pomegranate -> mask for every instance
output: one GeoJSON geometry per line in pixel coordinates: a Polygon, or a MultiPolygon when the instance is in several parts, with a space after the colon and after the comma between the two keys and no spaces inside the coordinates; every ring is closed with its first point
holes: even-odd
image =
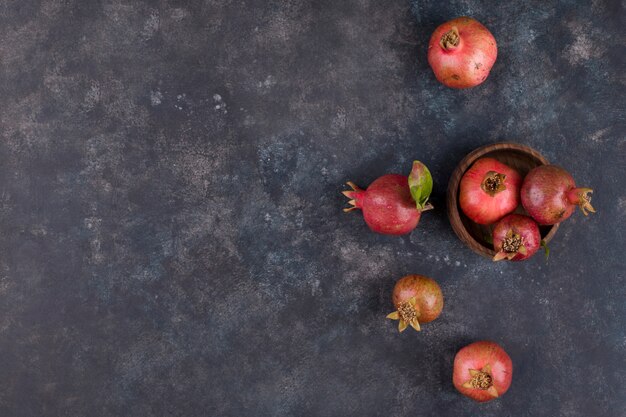
{"type": "Polygon", "coordinates": [[[496,253],[493,259],[495,261],[506,259],[514,261],[519,261],[527,259],[536,253],[541,244],[541,238],[538,225],[533,219],[527,216],[516,214],[511,214],[506,216],[498,222],[493,230],[493,242],[496,253]]]}
{"type": "Polygon", "coordinates": [[[430,40],[428,50],[428,61],[438,81],[449,87],[456,88],[469,88],[481,84],[488,76],[497,56],[497,47],[495,38],[486,27],[474,19],[467,17],[459,17],[440,25],[434,32],[430,40]]]}
{"type": "Polygon", "coordinates": [[[427,167],[419,161],[414,161],[412,170],[409,177],[396,174],[388,174],[377,179],[364,191],[351,182],[346,183],[351,187],[353,191],[343,191],[344,195],[351,199],[348,203],[353,206],[343,210],[347,212],[357,209],[361,209],[366,223],[373,232],[392,235],[401,235],[409,233],[418,225],[422,212],[433,208],[428,199],[432,190],[432,177],[427,167]]]}
{"type": "Polygon", "coordinates": [[[409,325],[417,331],[421,330],[420,323],[427,323],[436,319],[441,313],[443,306],[443,296],[440,288],[436,281],[428,277],[420,275],[407,275],[399,280],[395,284],[392,295],[392,300],[394,305],[397,310],[387,316],[387,318],[400,321],[398,327],[400,332],[404,331],[409,325]]]}
{"type": "Polygon", "coordinates": [[[467,170],[460,181],[459,204],[465,215],[475,222],[481,224],[490,224],[497,221],[510,212],[514,211],[519,204],[519,191],[522,180],[521,176],[512,168],[492,158],[485,157],[478,160],[467,170]]]}
{"type": "Polygon", "coordinates": [[[521,198],[522,204],[526,211],[541,225],[552,225],[563,221],[571,216],[577,205],[586,217],[589,212],[596,213],[591,204],[592,188],[577,188],[573,178],[567,171],[560,167],[552,165],[543,165],[535,168],[529,172],[525,178],[521,188],[521,198]]]}
{"type": "Polygon", "coordinates": [[[456,389],[464,395],[478,402],[485,402],[490,401],[502,395],[509,389],[512,379],[512,362],[510,357],[498,344],[488,341],[478,341],[464,347],[456,354],[453,370],[453,382],[456,389]]]}

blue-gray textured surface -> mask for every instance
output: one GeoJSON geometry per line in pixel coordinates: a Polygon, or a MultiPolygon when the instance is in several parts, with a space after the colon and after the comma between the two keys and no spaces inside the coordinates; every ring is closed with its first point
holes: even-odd
{"type": "Polygon", "coordinates": [[[416,416],[626,416],[624,225],[626,215],[624,115],[625,68],[624,3],[619,1],[303,1],[221,1],[23,0],[0,4],[0,228],[0,416],[416,416]],[[570,169],[579,184],[593,186],[597,214],[586,219],[578,212],[558,231],[547,265],[540,255],[522,264],[493,263],[472,253],[454,235],[445,217],[445,187],[455,164],[471,149],[500,140],[512,140],[535,147],[554,162],[570,169]],[[359,214],[342,214],[344,182],[352,179],[362,186],[388,172],[408,173],[413,158],[427,162],[435,178],[434,211],[425,213],[419,227],[406,238],[370,234],[359,214]],[[472,15],[488,26],[498,40],[499,57],[485,84],[463,92],[438,85],[426,62],[427,41],[437,24],[460,15],[472,15]],[[456,393],[450,380],[453,354],[466,343],[487,337],[503,345],[516,364],[512,387],[503,398],[485,405],[475,404],[456,393]],[[384,316],[391,311],[390,292],[395,280],[406,273],[423,273],[439,280],[447,302],[441,317],[417,332],[400,333],[384,316]]]}

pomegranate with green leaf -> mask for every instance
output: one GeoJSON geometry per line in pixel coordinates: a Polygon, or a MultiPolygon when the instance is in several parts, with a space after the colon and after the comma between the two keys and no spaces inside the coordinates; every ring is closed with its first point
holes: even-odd
{"type": "Polygon", "coordinates": [[[351,182],[346,183],[353,189],[342,193],[351,200],[348,203],[352,206],[343,210],[348,212],[358,209],[362,210],[364,219],[371,230],[378,233],[392,235],[401,235],[409,233],[416,228],[423,212],[434,208],[428,201],[433,186],[432,177],[427,167],[419,161],[414,161],[412,171],[408,177],[397,174],[389,174],[376,179],[365,191],[351,182]]]}

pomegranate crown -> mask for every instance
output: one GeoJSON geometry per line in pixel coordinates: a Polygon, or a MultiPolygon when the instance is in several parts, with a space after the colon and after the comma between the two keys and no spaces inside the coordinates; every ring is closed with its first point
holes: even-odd
{"type": "Polygon", "coordinates": [[[492,372],[490,364],[486,364],[483,368],[479,370],[475,369],[468,369],[469,373],[471,377],[467,382],[463,383],[463,387],[467,389],[476,389],[486,391],[491,397],[496,398],[500,395],[499,394],[496,388],[493,384],[493,379],[492,372]]]}
{"type": "Polygon", "coordinates": [[[528,252],[525,245],[525,240],[520,234],[516,233],[513,229],[509,229],[505,237],[500,244],[501,248],[499,252],[497,252],[492,261],[497,261],[505,259],[511,260],[519,254],[526,256],[528,252]]]}
{"type": "Polygon", "coordinates": [[[402,333],[409,325],[417,331],[421,331],[421,328],[418,320],[420,315],[416,307],[417,304],[416,297],[411,297],[410,299],[404,302],[400,303],[397,310],[387,315],[387,318],[393,320],[399,320],[398,329],[402,333]]]}
{"type": "Polygon", "coordinates": [[[596,212],[591,203],[591,195],[594,191],[590,188],[581,188],[577,190],[577,194],[578,200],[577,202],[581,210],[586,217],[589,212],[594,213],[596,212]]]}

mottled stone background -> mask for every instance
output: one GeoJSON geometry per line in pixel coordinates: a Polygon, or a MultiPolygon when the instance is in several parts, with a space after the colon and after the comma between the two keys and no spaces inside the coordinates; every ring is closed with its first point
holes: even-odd
{"type": "Polygon", "coordinates": [[[5,0],[0,5],[0,416],[519,416],[626,416],[626,294],[624,250],[626,229],[625,52],[624,1],[481,1],[327,0],[257,1],[5,0]],[[493,263],[474,254],[455,237],[447,221],[444,195],[449,175],[462,157],[477,146],[507,139],[536,147],[552,161],[570,169],[580,184],[593,186],[597,214],[586,219],[578,212],[559,229],[548,264],[540,255],[523,264],[493,263]],[[408,173],[413,158],[427,162],[435,178],[434,211],[425,214],[418,229],[404,238],[370,234],[359,214],[342,214],[344,182],[351,179],[363,186],[386,172],[408,173]],[[438,24],[460,15],[472,15],[488,26],[498,40],[499,56],[488,80],[478,88],[456,92],[437,83],[426,62],[427,39],[438,24]],[[477,405],[459,395],[450,383],[453,354],[467,342],[485,338],[500,342],[514,359],[515,373],[509,394],[487,405],[477,405]],[[423,273],[439,280],[447,302],[441,317],[418,333],[401,333],[384,316],[391,311],[390,292],[395,280],[407,273],[423,273]]]}

